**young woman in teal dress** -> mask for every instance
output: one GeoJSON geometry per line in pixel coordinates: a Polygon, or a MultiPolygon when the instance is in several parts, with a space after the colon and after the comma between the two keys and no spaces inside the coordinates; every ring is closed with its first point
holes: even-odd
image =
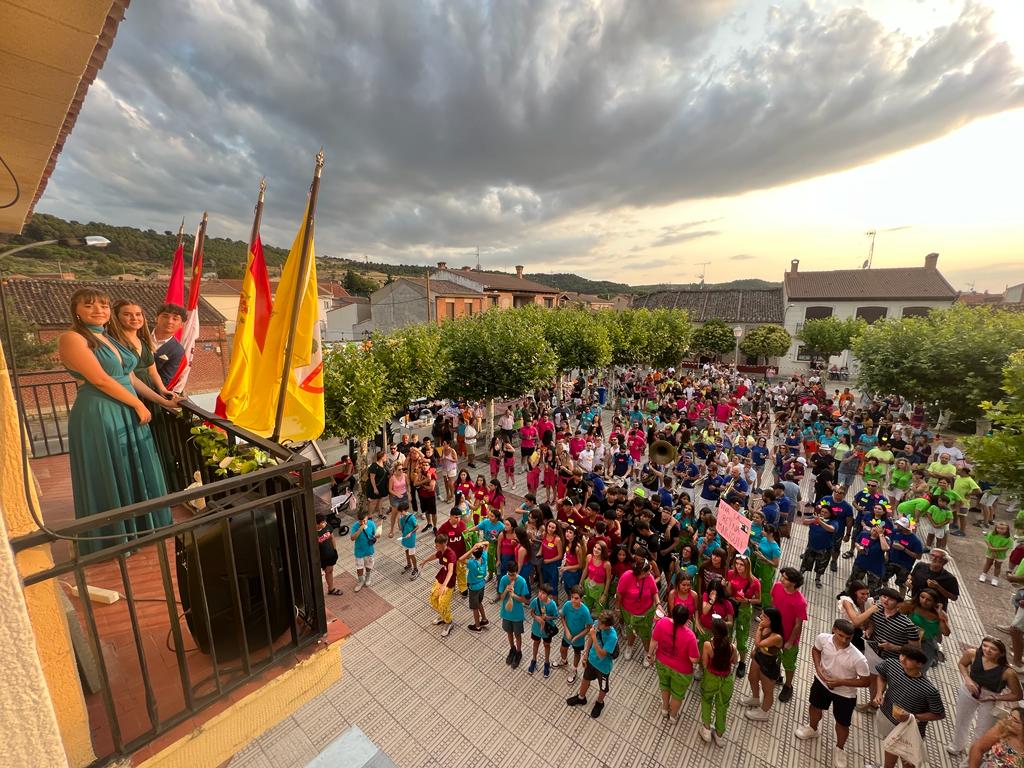
{"type": "Polygon", "coordinates": [[[167,389],[158,373],[154,353],[155,345],[143,311],[139,304],[126,300],[118,300],[113,306],[110,321],[108,325],[108,333],[121,344],[129,347],[135,354],[138,359],[134,372],[136,378],[162,397],[172,399],[172,393],[167,389]]]}
{"type": "MultiPolygon", "coordinates": [[[[105,329],[111,314],[109,297],[98,289],[82,288],[71,297],[72,329],[61,335],[58,348],[61,361],[73,376],[82,380],[69,419],[70,464],[76,518],[83,518],[165,495],[167,491],[163,471],[148,424],[153,415],[139,397],[172,408],[177,402],[164,398],[140,381],[133,372],[138,362],[135,352],[109,336],[105,329]]],[[[100,537],[77,542],[79,553],[83,555],[130,540],[146,531],[171,524],[170,510],[164,507],[144,515],[85,532],[83,537],[100,537]]]]}

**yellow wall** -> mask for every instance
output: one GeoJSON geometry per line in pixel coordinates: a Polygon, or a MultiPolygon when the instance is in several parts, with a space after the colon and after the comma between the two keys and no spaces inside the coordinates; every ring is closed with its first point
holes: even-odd
{"type": "MultiPolygon", "coordinates": [[[[25,597],[34,632],[36,648],[55,711],[68,762],[74,767],[85,765],[95,759],[91,743],[87,711],[83,697],[65,618],[59,602],[55,583],[50,580],[25,591],[25,597]]],[[[22,471],[17,413],[6,363],[0,349],[0,447],[0,496],[7,534],[13,537],[36,529],[26,502],[22,471]]],[[[49,550],[37,550],[20,553],[17,563],[22,576],[53,565],[49,550]]],[[[0,679],[7,679],[2,670],[13,653],[11,648],[0,656],[0,679]]],[[[34,487],[29,488],[33,505],[39,509],[34,487]]],[[[5,537],[0,546],[8,546],[5,537]]]]}

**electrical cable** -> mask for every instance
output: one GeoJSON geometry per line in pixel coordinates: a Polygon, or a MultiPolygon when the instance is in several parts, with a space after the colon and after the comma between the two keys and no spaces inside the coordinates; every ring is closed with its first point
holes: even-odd
{"type": "Polygon", "coordinates": [[[4,209],[12,207],[20,201],[20,185],[16,176],[2,155],[0,155],[0,162],[4,167],[14,183],[15,189],[14,197],[10,202],[0,205],[0,209],[4,209]]]}

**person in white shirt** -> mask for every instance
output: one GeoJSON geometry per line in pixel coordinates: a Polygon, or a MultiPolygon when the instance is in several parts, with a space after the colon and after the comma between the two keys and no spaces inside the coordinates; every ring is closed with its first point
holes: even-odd
{"type": "Polygon", "coordinates": [[[593,443],[588,441],[585,446],[585,447],[579,454],[577,458],[577,464],[587,473],[592,472],[595,462],[595,453],[593,443]]]}
{"type": "Polygon", "coordinates": [[[800,740],[819,737],[818,728],[825,710],[831,708],[835,719],[836,743],[833,753],[833,765],[837,768],[847,768],[848,763],[845,748],[856,704],[857,689],[871,684],[867,658],[851,643],[855,629],[848,619],[839,618],[834,621],[832,633],[820,633],[815,640],[812,652],[815,675],[809,697],[809,723],[796,729],[795,734],[800,740]]]}

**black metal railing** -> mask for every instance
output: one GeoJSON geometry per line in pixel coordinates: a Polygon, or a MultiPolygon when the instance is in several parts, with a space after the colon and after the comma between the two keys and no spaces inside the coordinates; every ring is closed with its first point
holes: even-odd
{"type": "Polygon", "coordinates": [[[80,669],[91,670],[92,690],[86,690],[97,766],[132,753],[319,639],[326,630],[309,461],[186,403],[179,415],[161,411],[154,415],[153,430],[167,467],[168,487],[178,489],[166,496],[39,530],[10,540],[15,552],[49,547],[56,557],[52,567],[21,573],[26,590],[47,582],[84,596],[92,585],[119,593],[120,599],[109,605],[94,605],[89,598],[73,602],[69,620],[78,624],[85,641],[74,645],[80,669]],[[230,447],[257,446],[279,462],[242,475],[218,478],[191,438],[191,428],[204,423],[223,427],[230,447]],[[97,552],[83,545],[101,529],[158,512],[169,506],[177,521],[130,537],[108,538],[97,552]],[[204,485],[182,491],[197,471],[204,485]],[[206,507],[190,515],[186,511],[202,499],[206,507]],[[187,635],[196,646],[186,649],[187,635]]]}
{"type": "Polygon", "coordinates": [[[32,456],[37,458],[68,453],[68,418],[80,383],[64,371],[40,371],[20,373],[18,378],[21,401],[24,409],[23,419],[32,456]]]}

